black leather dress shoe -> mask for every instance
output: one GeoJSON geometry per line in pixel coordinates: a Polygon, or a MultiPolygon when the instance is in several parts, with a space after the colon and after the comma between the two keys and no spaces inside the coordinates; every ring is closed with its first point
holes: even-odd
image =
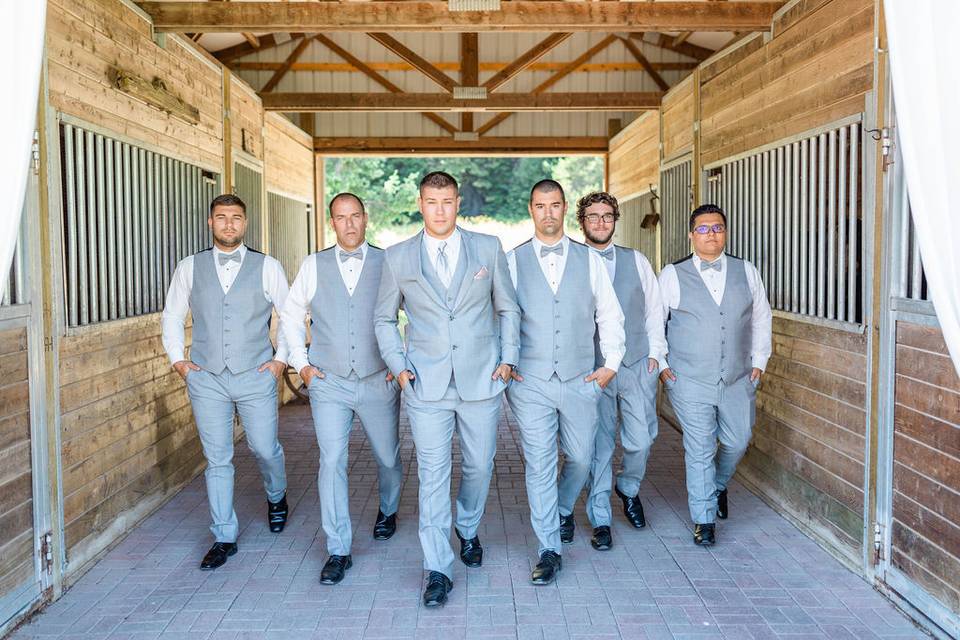
{"type": "Polygon", "coordinates": [[[694,544],[701,546],[711,546],[715,544],[715,524],[711,523],[707,524],[696,524],[694,531],[694,544]]]}
{"type": "Polygon", "coordinates": [[[228,557],[237,553],[238,547],[236,543],[219,542],[215,542],[203,559],[200,566],[200,570],[212,570],[217,568],[226,563],[228,557]]]}
{"type": "Polygon", "coordinates": [[[442,573],[432,570],[429,574],[426,587],[423,596],[423,602],[426,607],[442,606],[447,602],[448,594],[452,589],[453,583],[447,576],[442,573]]]}
{"type": "Polygon", "coordinates": [[[634,528],[644,528],[646,524],[643,508],[639,496],[627,496],[618,489],[616,489],[616,493],[623,502],[623,511],[626,518],[634,528]]]}
{"type": "Polygon", "coordinates": [[[475,568],[482,566],[483,550],[478,535],[469,540],[462,537],[458,530],[454,529],[461,545],[460,558],[467,567],[475,568]]]}
{"type": "Polygon", "coordinates": [[[552,583],[555,579],[562,567],[562,559],[560,555],[551,550],[546,550],[540,555],[540,559],[531,574],[531,583],[538,585],[546,585],[552,583]]]}
{"type": "Polygon", "coordinates": [[[268,522],[270,531],[276,533],[282,532],[286,524],[288,513],[288,507],[285,494],[278,502],[270,502],[268,499],[268,522]]]}
{"type": "Polygon", "coordinates": [[[393,536],[396,530],[397,524],[397,516],[396,512],[388,516],[384,515],[379,509],[373,532],[373,537],[377,540],[386,540],[393,536]]]}
{"type": "Polygon", "coordinates": [[[728,497],[727,490],[723,489],[717,496],[717,517],[721,519],[727,519],[728,515],[728,497]]]}
{"type": "Polygon", "coordinates": [[[594,528],[591,543],[594,549],[602,551],[609,550],[612,546],[612,538],[611,531],[609,526],[601,526],[594,528]]]}
{"type": "Polygon", "coordinates": [[[345,576],[346,570],[352,567],[352,559],[351,555],[331,555],[326,562],[321,570],[320,579],[321,584],[331,585],[339,583],[345,576]]]}
{"type": "Polygon", "coordinates": [[[574,515],[572,513],[566,516],[562,515],[559,516],[560,520],[560,525],[559,527],[561,542],[566,544],[573,543],[575,527],[574,515]]]}

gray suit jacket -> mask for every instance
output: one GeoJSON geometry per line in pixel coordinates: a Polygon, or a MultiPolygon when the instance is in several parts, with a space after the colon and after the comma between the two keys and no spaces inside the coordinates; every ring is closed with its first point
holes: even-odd
{"type": "Polygon", "coordinates": [[[497,237],[461,230],[462,244],[459,260],[465,260],[467,268],[453,308],[449,309],[422,273],[421,246],[423,232],[386,250],[374,320],[376,335],[381,354],[388,367],[395,375],[408,368],[416,375],[414,387],[419,398],[426,401],[439,400],[446,391],[453,373],[460,398],[470,401],[492,398],[506,387],[500,380],[490,380],[499,363],[517,364],[519,357],[519,333],[520,311],[503,250],[497,237]],[[397,315],[400,308],[404,309],[408,319],[405,344],[399,333],[397,315]]]}

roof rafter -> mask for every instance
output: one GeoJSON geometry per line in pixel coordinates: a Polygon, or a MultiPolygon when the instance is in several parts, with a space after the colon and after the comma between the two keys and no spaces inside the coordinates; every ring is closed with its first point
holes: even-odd
{"type": "Polygon", "coordinates": [[[386,33],[373,32],[366,34],[371,38],[396,55],[411,65],[448,92],[452,92],[457,83],[444,73],[395,38],[386,33]]]}
{"type": "Polygon", "coordinates": [[[529,67],[545,54],[569,38],[573,33],[553,33],[524,53],[493,76],[484,83],[488,91],[492,92],[529,67]]]}
{"type": "Polygon", "coordinates": [[[660,89],[664,91],[669,90],[669,85],[651,64],[639,47],[631,40],[627,38],[620,38],[621,41],[628,50],[642,67],[645,72],[649,74],[660,89]]]}
{"type": "Polygon", "coordinates": [[[264,110],[285,112],[326,111],[347,112],[351,111],[368,112],[398,111],[403,112],[444,111],[466,112],[499,111],[639,111],[659,108],[663,92],[623,92],[517,93],[495,93],[484,99],[456,98],[446,93],[396,93],[336,92],[332,93],[261,93],[264,110]]]}

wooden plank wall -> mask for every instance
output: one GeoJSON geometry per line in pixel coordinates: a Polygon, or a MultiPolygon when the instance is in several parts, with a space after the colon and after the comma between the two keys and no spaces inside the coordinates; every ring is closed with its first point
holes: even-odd
{"type": "Polygon", "coordinates": [[[0,331],[0,598],[33,576],[34,571],[33,500],[32,481],[27,342],[27,330],[23,328],[0,331]]]}
{"type": "Polygon", "coordinates": [[[693,150],[695,104],[694,100],[694,76],[691,75],[670,89],[667,94],[663,97],[661,105],[662,121],[662,158],[668,161],[693,150]]]}
{"type": "Polygon", "coordinates": [[[941,332],[937,329],[900,321],[896,328],[896,356],[893,513],[891,562],[956,614],[960,614],[960,464],[960,381],[949,357],[941,332]]]}
{"type": "Polygon", "coordinates": [[[621,201],[628,200],[650,190],[651,185],[657,186],[659,179],[659,166],[660,116],[658,111],[651,111],[641,115],[610,140],[608,168],[608,190],[621,201]]]}
{"type": "MultiPolygon", "coordinates": [[[[87,561],[99,553],[203,469],[203,459],[184,385],[170,366],[160,342],[160,313],[68,331],[59,341],[64,515],[70,575],[79,575],[87,561]]],[[[152,38],[150,26],[140,13],[121,2],[96,0],[50,0],[48,14],[47,42],[50,100],[53,108],[102,128],[109,135],[122,137],[223,174],[223,76],[221,68],[190,48],[188,43],[168,34],[160,47],[152,38]],[[146,79],[161,78],[169,90],[200,109],[200,123],[194,126],[115,90],[108,80],[109,69],[119,66],[146,79]]],[[[288,192],[299,193],[312,202],[314,166],[310,138],[290,124],[275,126],[274,149],[267,174],[288,192]]],[[[245,129],[251,140],[247,153],[260,161],[267,156],[263,133],[265,120],[258,96],[241,81],[232,81],[230,95],[232,146],[240,150],[245,129]]]]}
{"type": "Polygon", "coordinates": [[[312,204],[314,200],[313,139],[280,114],[271,112],[265,116],[265,182],[267,190],[284,195],[312,204]]]}

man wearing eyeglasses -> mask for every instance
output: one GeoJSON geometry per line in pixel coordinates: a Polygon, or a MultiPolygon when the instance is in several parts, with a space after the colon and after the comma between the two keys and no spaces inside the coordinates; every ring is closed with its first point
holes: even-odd
{"type": "MultiPolygon", "coordinates": [[[[647,524],[638,491],[644,476],[651,446],[658,433],[656,402],[658,362],[666,353],[663,313],[659,284],[648,259],[640,251],[612,244],[619,213],[618,199],[605,192],[595,192],[580,198],[577,207],[577,218],[591,252],[601,257],[625,317],[626,351],[617,376],[608,384],[599,400],[594,455],[590,470],[586,511],[593,527],[592,546],[601,552],[612,547],[611,512],[612,459],[615,448],[618,418],[621,426],[621,441],[623,448],[623,469],[616,479],[614,488],[623,505],[623,514],[634,528],[643,528],[647,524]]],[[[560,495],[560,513],[571,513],[578,495],[568,493],[560,495]]],[[[595,365],[599,368],[604,363],[598,330],[594,336],[595,365]]]]}
{"type": "Polygon", "coordinates": [[[747,261],[724,253],[726,238],[726,215],[717,205],[705,204],[691,212],[689,223],[693,254],[662,269],[659,280],[666,316],[667,362],[659,374],[683,431],[689,511],[694,524],[694,544],[705,546],[715,544],[715,519],[728,517],[727,486],[750,441],[755,415],[756,389],[771,353],[772,314],[759,272],[747,261]]]}

